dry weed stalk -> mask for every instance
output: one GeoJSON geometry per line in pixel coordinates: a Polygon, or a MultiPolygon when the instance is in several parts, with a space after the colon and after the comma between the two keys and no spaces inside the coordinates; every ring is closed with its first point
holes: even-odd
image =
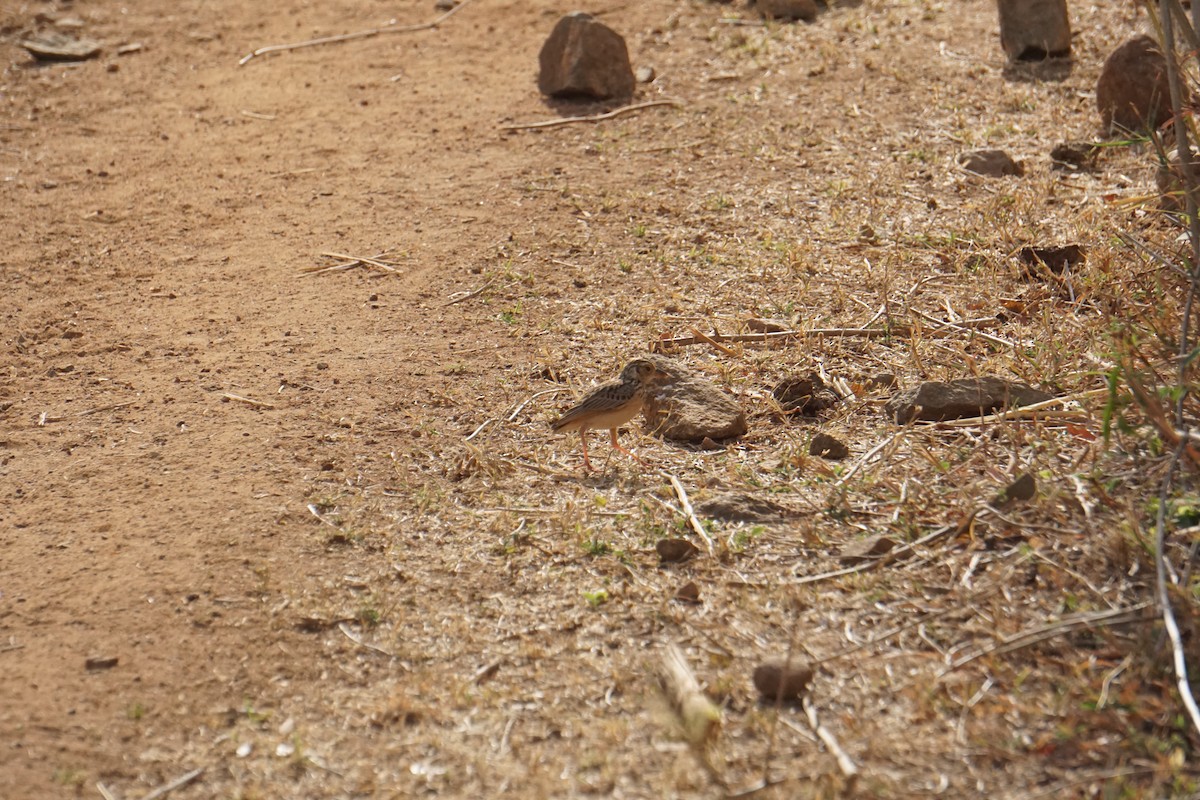
{"type": "MultiPolygon", "coordinates": [[[[1156,8],[1148,2],[1147,7],[1158,30],[1161,49],[1165,57],[1173,118],[1172,127],[1182,190],[1188,245],[1174,255],[1186,277],[1175,359],[1175,382],[1166,393],[1174,402],[1168,411],[1158,393],[1149,391],[1142,383],[1142,377],[1132,366],[1136,361],[1136,354],[1127,358],[1123,372],[1133,397],[1164,441],[1172,446],[1168,467],[1159,487],[1154,556],[1156,572],[1156,598],[1172,651],[1177,690],[1194,732],[1200,735],[1200,709],[1190,687],[1185,647],[1172,603],[1172,592],[1182,594],[1178,576],[1167,562],[1166,510],[1176,484],[1176,476],[1181,464],[1200,469],[1200,455],[1190,438],[1190,421],[1184,409],[1193,387],[1194,366],[1198,351],[1191,327],[1191,319],[1200,286],[1200,219],[1197,208],[1200,191],[1192,143],[1198,138],[1194,118],[1185,110],[1187,93],[1185,82],[1189,80],[1177,42],[1179,35],[1187,40],[1193,50],[1186,60],[1193,62],[1198,41],[1194,22],[1200,19],[1200,11],[1192,4],[1193,21],[1189,19],[1179,0],[1160,0],[1156,8]]],[[[1168,340],[1159,332],[1159,341],[1167,346],[1168,340]]]]}

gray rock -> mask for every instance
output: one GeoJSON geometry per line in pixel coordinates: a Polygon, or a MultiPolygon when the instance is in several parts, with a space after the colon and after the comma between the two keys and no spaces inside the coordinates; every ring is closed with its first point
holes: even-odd
{"type": "Polygon", "coordinates": [[[718,495],[696,504],[695,510],[703,516],[724,521],[741,522],[778,522],[790,514],[788,509],[766,498],[744,493],[731,492],[718,495]]]}
{"type": "Polygon", "coordinates": [[[96,57],[101,51],[101,46],[96,42],[85,39],[78,39],[59,33],[49,33],[24,39],[18,43],[39,61],[81,61],[96,57]]]}
{"type": "Polygon", "coordinates": [[[561,18],[542,47],[539,57],[540,70],[538,82],[539,90],[544,94],[556,97],[626,98],[632,95],[635,85],[635,77],[632,70],[625,41],[618,33],[584,12],[574,12],[561,18]]]}
{"type": "Polygon", "coordinates": [[[1011,175],[1020,176],[1024,171],[1021,165],[1014,161],[1005,151],[997,149],[981,149],[963,153],[958,158],[958,162],[968,171],[988,177],[998,177],[1011,175]]]}
{"type": "Polygon", "coordinates": [[[1172,116],[1171,105],[1165,58],[1154,39],[1143,35],[1125,42],[1110,54],[1103,67],[1096,86],[1096,101],[1104,131],[1111,133],[1126,131],[1146,131],[1156,128],[1172,116]]]}
{"type": "Polygon", "coordinates": [[[998,0],[1001,45],[1011,60],[1039,60],[1070,55],[1071,35],[1066,0],[998,0]]]}
{"type": "Polygon", "coordinates": [[[755,7],[765,17],[788,20],[802,20],[809,23],[817,18],[818,9],[815,0],[755,0],[755,7]]]}
{"type": "Polygon", "coordinates": [[[937,421],[981,416],[1003,408],[1017,408],[1051,399],[1052,395],[1035,389],[1023,383],[1010,381],[992,376],[960,379],[948,382],[926,382],[915,388],[900,393],[885,404],[885,413],[899,424],[906,424],[912,420],[937,421]]]}
{"type": "Polygon", "coordinates": [[[896,541],[881,534],[876,534],[863,539],[856,540],[843,548],[839,555],[839,559],[843,564],[852,565],[878,560],[890,552],[896,545],[896,541]]]}
{"type": "Polygon", "coordinates": [[[670,440],[697,443],[707,438],[718,441],[743,436],[748,430],[745,414],[735,399],[711,381],[691,373],[674,360],[658,355],[647,356],[669,377],[658,382],[647,392],[643,411],[649,430],[670,440]]]}

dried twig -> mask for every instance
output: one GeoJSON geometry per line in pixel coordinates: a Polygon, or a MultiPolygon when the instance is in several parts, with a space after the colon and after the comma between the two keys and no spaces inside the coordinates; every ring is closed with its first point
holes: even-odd
{"type": "Polygon", "coordinates": [[[663,472],[664,476],[668,478],[679,500],[682,511],[687,518],[691,527],[706,544],[710,556],[715,557],[715,550],[713,541],[696,515],[688,497],[687,493],[682,484],[674,475],[663,472]]]}
{"type": "MultiPolygon", "coordinates": [[[[715,332],[711,334],[682,336],[657,340],[653,344],[653,348],[684,346],[706,343],[723,342],[765,343],[815,337],[870,338],[903,337],[910,336],[915,330],[908,325],[894,325],[886,328],[863,327],[859,328],[824,328],[805,330],[766,331],[757,333],[737,334],[722,334],[715,332]]],[[[921,334],[934,338],[947,338],[971,332],[978,333],[977,329],[1000,324],[996,317],[985,317],[954,323],[937,322],[944,327],[937,330],[923,330],[921,334]]],[[[1004,340],[997,340],[1008,346],[1013,346],[1004,340]]]]}
{"type": "Polygon", "coordinates": [[[605,113],[587,116],[565,117],[530,123],[523,123],[501,126],[501,130],[508,131],[549,128],[574,123],[587,123],[607,120],[626,113],[651,107],[662,106],[683,107],[680,101],[669,99],[660,99],[623,106],[605,113]]]}
{"type": "Polygon", "coordinates": [[[1070,632],[1105,625],[1110,626],[1131,623],[1153,618],[1153,614],[1142,613],[1153,606],[1153,602],[1145,601],[1129,607],[1087,614],[1072,615],[1050,624],[1023,631],[976,650],[966,656],[958,659],[941,671],[936,678],[940,679],[981,657],[1006,653],[1025,648],[1070,632]]]}
{"type": "MultiPolygon", "coordinates": [[[[834,756],[843,775],[851,784],[857,780],[858,766],[841,747],[831,732],[820,723],[815,707],[810,697],[806,696],[802,700],[802,706],[811,728],[829,751],[834,756]]],[[[853,789],[851,785],[846,793],[853,796],[853,789]]]]}
{"type": "Polygon", "coordinates": [[[727,356],[735,356],[736,354],[730,349],[719,343],[712,338],[695,328],[691,328],[692,334],[703,342],[707,343],[727,356]]]}
{"type": "Polygon", "coordinates": [[[204,771],[205,767],[199,767],[160,787],[143,796],[142,800],[156,800],[167,795],[167,794],[190,783],[200,776],[204,771]]]}
{"type": "Polygon", "coordinates": [[[394,658],[394,654],[387,650],[364,641],[361,637],[351,630],[347,622],[343,621],[338,623],[339,630],[350,640],[361,647],[389,657],[394,658]]]}
{"type": "Polygon", "coordinates": [[[74,416],[80,417],[84,417],[99,413],[122,408],[133,405],[134,401],[127,401],[107,405],[90,409],[78,413],[74,416]]]}
{"type": "Polygon", "coordinates": [[[466,293],[461,296],[449,301],[445,305],[449,307],[477,296],[493,286],[497,281],[494,279],[485,283],[477,289],[466,293]]]}
{"type": "Polygon", "coordinates": [[[819,582],[848,575],[866,572],[894,562],[908,556],[916,554],[916,549],[949,534],[953,534],[953,538],[969,530],[976,518],[985,513],[991,513],[991,509],[985,505],[968,512],[957,524],[942,526],[917,540],[894,548],[880,558],[868,561],[849,567],[824,573],[801,577],[789,583],[793,585],[801,585],[819,582]]]}
{"type": "Polygon", "coordinates": [[[272,408],[277,408],[274,404],[264,401],[257,400],[233,393],[225,392],[220,396],[224,399],[239,402],[255,407],[272,408]]]}
{"type": "Polygon", "coordinates": [[[372,266],[393,273],[400,273],[396,268],[399,264],[381,260],[382,253],[372,257],[358,256],[329,252],[321,252],[322,256],[340,259],[342,262],[328,266],[311,266],[302,268],[300,273],[308,275],[316,275],[334,271],[341,271],[361,267],[372,266]]]}
{"type": "Polygon", "coordinates": [[[462,0],[464,1],[430,22],[404,26],[394,26],[395,20],[386,26],[345,34],[286,44],[266,46],[257,49],[240,59],[238,65],[243,66],[257,57],[271,53],[288,51],[321,45],[368,38],[383,34],[415,32],[434,28],[470,4],[474,0],[462,0]]]}
{"type": "Polygon", "coordinates": [[[97,790],[104,800],[119,800],[118,796],[102,782],[97,782],[96,787],[97,790]]]}
{"type": "Polygon", "coordinates": [[[520,403],[509,413],[505,417],[505,421],[512,422],[519,414],[524,407],[537,398],[546,395],[570,391],[569,387],[557,387],[551,389],[543,390],[535,393],[525,400],[520,403]]]}

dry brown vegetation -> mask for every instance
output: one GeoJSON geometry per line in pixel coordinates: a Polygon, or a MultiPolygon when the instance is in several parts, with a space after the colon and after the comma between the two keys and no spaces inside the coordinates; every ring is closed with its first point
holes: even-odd
{"type": "MultiPolygon", "coordinates": [[[[1095,172],[1052,171],[1052,146],[1097,135],[1092,90],[1104,55],[1147,22],[1131,3],[1073,3],[1074,59],[1069,71],[1005,65],[990,1],[835,4],[810,25],[731,24],[756,17],[739,7],[675,0],[591,8],[627,37],[634,60],[658,71],[637,100],[678,100],[597,123],[508,132],[502,126],[610,108],[548,106],[535,92],[536,49],[563,8],[543,0],[478,0],[438,28],[237,61],[258,46],[433,17],[432,3],[292,1],[270,12],[229,0],[79,2],[0,6],[0,148],[3,309],[0,370],[0,793],[7,797],[139,795],[201,767],[172,797],[717,796],[762,785],[761,797],[1155,797],[1195,795],[1194,736],[1182,715],[1154,602],[1153,527],[1169,451],[1145,408],[1170,395],[1186,279],[1148,253],[1175,253],[1179,228],[1153,209],[1154,146],[1129,139],[1103,147],[1095,172]],[[626,433],[650,468],[612,457],[599,474],[582,475],[578,439],[549,436],[546,425],[576,393],[666,337],[745,332],[750,317],[778,318],[800,332],[837,328],[888,332],[673,347],[670,353],[741,398],[751,433],[719,450],[699,450],[626,433]],[[895,426],[880,410],[889,393],[865,380],[886,371],[905,385],[977,374],[1019,379],[1065,399],[1042,412],[967,424],[895,426]],[[694,504],[729,491],[776,501],[791,512],[783,522],[700,521],[714,548],[684,565],[660,566],[654,545],[669,536],[698,540],[671,477],[694,504]],[[674,643],[722,714],[720,733],[693,745],[677,731],[654,675],[674,643]],[[106,54],[81,66],[34,67],[15,42],[39,14],[81,17],[106,54]],[[816,420],[781,415],[769,392],[778,380],[815,371],[844,380],[857,395],[816,420]],[[787,655],[819,663],[806,710],[758,703],[750,675],[763,659],[787,655]],[[1014,255],[1025,245],[1083,243],[1088,259],[1064,281],[1029,280],[1014,255]],[[981,145],[1005,148],[1027,163],[1024,178],[983,179],[960,170],[956,154],[981,145]],[[842,574],[841,549],[880,533],[901,544],[890,557],[842,574]],[[807,455],[819,430],[851,445],[843,463],[807,455]],[[988,507],[1021,474],[1037,480],[1033,499],[988,507]],[[117,658],[110,669],[85,669],[87,657],[117,658]],[[691,582],[698,602],[675,598],[691,582]]],[[[1186,475],[1168,497],[1169,556],[1191,592],[1190,552],[1200,501],[1186,475]]],[[[1178,613],[1196,664],[1190,596],[1180,591],[1178,613]]]]}

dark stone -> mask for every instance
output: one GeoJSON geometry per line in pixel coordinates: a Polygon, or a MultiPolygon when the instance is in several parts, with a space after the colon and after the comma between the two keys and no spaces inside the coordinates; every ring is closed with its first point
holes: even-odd
{"type": "Polygon", "coordinates": [[[1089,172],[1095,170],[1097,159],[1102,149],[1092,142],[1064,142],[1055,146],[1050,153],[1052,169],[1089,172]]]}
{"type": "Polygon", "coordinates": [[[726,493],[704,500],[696,505],[695,510],[706,517],[727,521],[742,522],[765,522],[780,521],[789,514],[788,509],[770,500],[752,495],[740,493],[726,493]]]}
{"type": "Polygon", "coordinates": [[[1071,34],[1066,0],[998,0],[1001,45],[1011,60],[1042,60],[1047,58],[1069,56],[1071,47],[1071,34]]]}
{"type": "Polygon", "coordinates": [[[1125,42],[1110,54],[1104,64],[1097,83],[1096,100],[1104,130],[1112,135],[1123,131],[1140,132],[1152,130],[1171,118],[1172,112],[1165,58],[1157,43],[1151,37],[1143,35],[1125,42]]]}
{"type": "Polygon", "coordinates": [[[675,600],[691,604],[698,604],[701,602],[699,586],[693,581],[689,581],[678,589],[673,596],[675,600]]]}
{"type": "Polygon", "coordinates": [[[838,403],[838,397],[824,384],[818,373],[812,372],[806,378],[790,377],[781,380],[772,390],[772,395],[785,411],[797,412],[809,416],[813,416],[838,403]]]}
{"type": "Polygon", "coordinates": [[[806,22],[811,22],[816,19],[818,10],[815,0],[755,0],[755,7],[764,17],[788,20],[802,20],[806,22]]]}
{"type": "Polygon", "coordinates": [[[760,700],[765,703],[793,702],[799,699],[806,691],[814,676],[814,670],[806,665],[772,661],[768,661],[755,668],[753,675],[753,683],[760,696],[760,700]]]}
{"type": "Polygon", "coordinates": [[[661,563],[680,563],[688,560],[699,553],[699,549],[688,540],[670,538],[657,541],[655,548],[661,563]]]}
{"type": "Polygon", "coordinates": [[[810,442],[809,454],[832,460],[840,460],[846,458],[849,454],[849,448],[844,442],[826,433],[817,433],[810,442]]]}
{"type": "Polygon", "coordinates": [[[1030,473],[1024,473],[996,495],[990,504],[997,509],[1004,509],[1019,502],[1026,502],[1036,496],[1037,490],[1036,478],[1030,473]]]}
{"type": "Polygon", "coordinates": [[[939,421],[981,416],[1003,408],[1016,408],[1052,399],[1051,395],[1023,384],[991,376],[953,380],[949,382],[926,382],[915,388],[900,393],[885,405],[885,413],[899,424],[906,424],[914,420],[939,421]]]}
{"type": "Polygon", "coordinates": [[[541,93],[555,97],[628,98],[634,92],[635,80],[624,39],[610,28],[584,12],[575,12],[561,18],[542,47],[539,57],[540,70],[538,84],[541,93]]]}
{"type": "Polygon", "coordinates": [[[958,162],[968,171],[988,177],[1019,176],[1024,174],[1023,167],[1012,159],[1005,151],[997,149],[981,149],[963,153],[958,158],[958,162]]]}
{"type": "Polygon", "coordinates": [[[1022,277],[1037,277],[1041,270],[1046,269],[1056,275],[1062,274],[1067,268],[1083,262],[1086,258],[1086,250],[1078,244],[1071,244],[1063,246],[1047,247],[1026,246],[1019,251],[1018,258],[1022,266],[1022,277]]]}

